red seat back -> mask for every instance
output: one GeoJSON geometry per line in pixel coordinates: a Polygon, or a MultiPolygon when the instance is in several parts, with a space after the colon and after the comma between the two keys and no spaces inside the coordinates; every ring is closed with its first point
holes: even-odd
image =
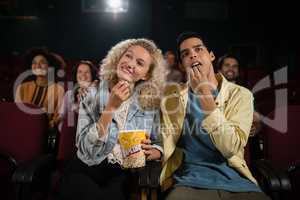
{"type": "Polygon", "coordinates": [[[63,120],[63,124],[61,130],[59,138],[58,152],[57,156],[57,160],[59,165],[64,165],[64,162],[70,160],[74,155],[76,151],[75,142],[76,134],[77,120],[78,116],[76,112],[68,111],[63,120]]]}
{"type": "MultiPolygon", "coordinates": [[[[300,140],[299,123],[300,105],[289,105],[287,108],[287,132],[283,133],[276,130],[271,127],[266,127],[263,132],[265,139],[265,154],[268,160],[270,160],[274,166],[278,167],[284,170],[287,170],[289,166],[294,165],[297,163],[300,163],[300,140]]],[[[292,179],[296,182],[292,182],[293,192],[293,196],[298,195],[299,197],[300,191],[300,173],[296,173],[292,179]],[[295,177],[296,174],[299,177],[295,177]]],[[[283,124],[286,120],[284,115],[282,116],[274,116],[274,112],[272,112],[267,116],[271,119],[279,117],[279,122],[283,124]]],[[[283,106],[277,109],[285,109],[283,106]]]]}
{"type": "MultiPolygon", "coordinates": [[[[300,153],[299,155],[300,145],[299,123],[300,105],[289,105],[287,108],[287,133],[281,133],[280,131],[276,130],[271,127],[265,127],[263,133],[265,137],[266,144],[265,148],[265,152],[268,159],[278,166],[285,168],[297,161],[300,161],[300,153]]],[[[281,123],[285,123],[285,116],[274,116],[274,111],[267,115],[269,119],[274,119],[274,117],[279,118],[281,123]]],[[[282,107],[276,109],[286,109],[282,107]]]]}
{"type": "Polygon", "coordinates": [[[17,103],[1,102],[0,105],[0,125],[1,129],[0,140],[0,150],[7,153],[11,155],[19,162],[30,160],[35,158],[44,153],[47,136],[47,127],[48,129],[47,115],[39,108],[35,106],[27,104],[23,104],[25,106],[41,114],[31,114],[23,111],[18,107],[22,104],[17,103]]]}
{"type": "MultiPolygon", "coordinates": [[[[29,104],[23,104],[28,108],[33,109],[41,114],[32,114],[23,111],[18,107],[22,104],[11,103],[5,102],[0,102],[0,125],[1,129],[0,140],[0,154],[5,155],[16,161],[16,165],[23,162],[31,160],[40,156],[45,152],[45,148],[47,139],[47,133],[48,123],[47,116],[41,109],[29,104]]],[[[14,195],[11,180],[11,176],[16,166],[9,160],[1,156],[0,161],[0,175],[1,199],[13,199],[14,195]]]]}

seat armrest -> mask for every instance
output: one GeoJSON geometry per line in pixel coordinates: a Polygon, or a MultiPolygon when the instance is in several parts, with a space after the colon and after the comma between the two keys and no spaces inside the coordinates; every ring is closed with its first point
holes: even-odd
{"type": "Polygon", "coordinates": [[[291,184],[288,175],[285,171],[277,169],[271,165],[271,163],[267,160],[262,159],[254,162],[253,166],[252,166],[254,174],[255,175],[257,176],[259,184],[264,190],[271,192],[278,192],[291,190],[291,184]]]}
{"type": "Polygon", "coordinates": [[[0,153],[0,159],[2,160],[6,160],[12,168],[13,172],[17,167],[17,163],[14,157],[11,156],[5,153],[1,152],[0,153]]]}
{"type": "Polygon", "coordinates": [[[138,186],[141,187],[158,188],[159,186],[159,181],[161,169],[161,162],[157,161],[148,161],[146,164],[146,166],[137,170],[138,180],[138,186]]]}
{"type": "Polygon", "coordinates": [[[43,156],[36,159],[19,164],[16,169],[12,177],[12,181],[16,183],[30,183],[36,180],[40,180],[44,178],[45,177],[50,176],[51,172],[51,171],[54,167],[55,159],[53,155],[48,154],[43,156]]]}

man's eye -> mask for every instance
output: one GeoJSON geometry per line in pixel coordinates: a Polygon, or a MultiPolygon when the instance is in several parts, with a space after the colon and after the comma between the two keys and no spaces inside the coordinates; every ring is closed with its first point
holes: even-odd
{"type": "Polygon", "coordinates": [[[197,52],[203,51],[205,49],[201,47],[196,47],[195,50],[197,52]]]}
{"type": "Polygon", "coordinates": [[[128,58],[132,58],[131,54],[126,54],[124,55],[128,58]]]}
{"type": "Polygon", "coordinates": [[[182,58],[186,57],[187,55],[188,57],[188,52],[183,52],[181,55],[182,58]]]}

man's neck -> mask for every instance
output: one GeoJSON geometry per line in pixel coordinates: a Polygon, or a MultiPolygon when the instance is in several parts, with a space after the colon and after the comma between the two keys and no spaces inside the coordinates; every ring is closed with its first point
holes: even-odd
{"type": "Polygon", "coordinates": [[[215,75],[213,71],[211,71],[208,76],[208,81],[212,86],[213,87],[212,90],[216,90],[218,87],[218,82],[215,75]]]}

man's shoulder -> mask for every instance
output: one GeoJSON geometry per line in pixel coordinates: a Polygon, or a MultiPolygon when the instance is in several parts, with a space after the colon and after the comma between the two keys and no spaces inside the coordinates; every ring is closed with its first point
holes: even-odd
{"type": "Polygon", "coordinates": [[[248,97],[252,97],[253,96],[251,91],[245,87],[242,86],[234,83],[228,82],[227,83],[227,89],[229,93],[230,94],[235,95],[239,95],[248,97]]]}

